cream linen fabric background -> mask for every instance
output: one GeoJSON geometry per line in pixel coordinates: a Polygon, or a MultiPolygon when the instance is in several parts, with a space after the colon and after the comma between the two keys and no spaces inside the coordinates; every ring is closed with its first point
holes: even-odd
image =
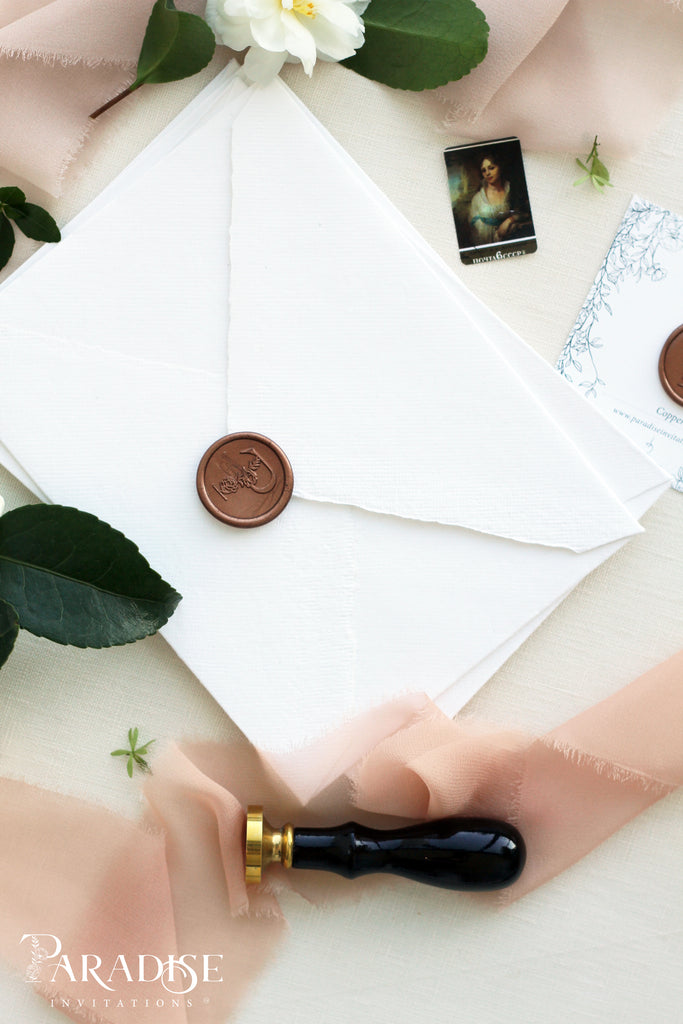
{"type": "MultiPolygon", "coordinates": [[[[571,1021],[630,1024],[680,1020],[683,794],[661,801],[562,876],[503,911],[481,906],[475,898],[406,883],[387,886],[361,903],[318,909],[292,896],[283,904],[292,929],[277,960],[268,968],[235,1019],[240,1024],[262,1024],[284,1014],[290,1024],[338,1024],[363,1017],[379,1024],[405,1024],[424,1019],[535,1024],[571,1021]]],[[[334,66],[319,66],[311,82],[291,67],[284,78],[466,283],[550,362],[554,363],[634,190],[682,214],[683,99],[634,159],[609,162],[616,186],[602,197],[587,187],[573,190],[573,157],[526,152],[527,175],[539,240],[538,254],[492,266],[462,267],[457,254],[441,151],[459,139],[443,134],[421,96],[391,91],[334,66]]],[[[99,652],[64,649],[22,633],[16,651],[1,673],[0,773],[99,801],[132,816],[139,810],[137,787],[108,752],[123,743],[128,726],[138,724],[144,737],[225,739],[235,726],[158,636],[128,648],[99,652]]],[[[683,647],[683,496],[669,490],[645,518],[646,531],[585,580],[480,692],[467,709],[491,720],[539,732],[553,727],[683,647]]],[[[220,67],[219,58],[203,76],[174,86],[146,87],[104,119],[69,176],[64,196],[59,202],[30,188],[31,198],[48,206],[62,223],[84,206],[220,67]]],[[[41,1002],[23,981],[0,976],[0,1019],[18,1024],[57,1024],[64,1017],[41,1002]]],[[[30,499],[28,493],[3,470],[0,485],[9,509],[30,499]]],[[[22,240],[11,263],[15,268],[34,247],[22,240]]],[[[301,188],[306,189],[306,169],[301,167],[301,188]]]]}

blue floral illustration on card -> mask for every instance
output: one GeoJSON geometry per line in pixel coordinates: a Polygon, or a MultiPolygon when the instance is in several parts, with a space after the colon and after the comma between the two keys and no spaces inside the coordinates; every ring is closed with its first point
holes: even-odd
{"type": "MultiPolygon", "coordinates": [[[[661,262],[662,251],[677,251],[683,249],[683,218],[647,201],[634,197],[594,282],[558,361],[557,368],[569,381],[585,391],[588,397],[596,397],[598,390],[606,384],[599,371],[599,353],[602,343],[595,329],[603,310],[611,317],[610,297],[618,292],[625,279],[660,281],[668,274],[661,262]]],[[[678,488],[683,491],[683,480],[678,488]]]]}

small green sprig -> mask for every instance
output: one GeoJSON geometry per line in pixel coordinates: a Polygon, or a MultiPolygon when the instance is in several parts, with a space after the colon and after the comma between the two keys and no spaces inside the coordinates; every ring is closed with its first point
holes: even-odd
{"type": "Polygon", "coordinates": [[[61,234],[55,221],[47,211],[38,205],[27,202],[25,194],[20,188],[13,186],[0,187],[0,270],[6,265],[11,257],[15,243],[15,236],[12,222],[28,237],[35,240],[55,243],[61,241],[61,234]]]}
{"type": "Polygon", "coordinates": [[[585,163],[576,157],[576,163],[585,173],[583,176],[573,183],[575,187],[581,184],[586,180],[590,180],[594,187],[600,192],[604,192],[605,186],[614,187],[610,180],[609,172],[598,156],[598,136],[596,135],[590,152],[586,158],[585,163]]]}
{"type": "Polygon", "coordinates": [[[127,773],[131,779],[133,776],[134,766],[136,765],[144,772],[151,772],[151,768],[145,758],[148,753],[148,749],[155,740],[151,740],[139,747],[136,747],[139,735],[139,731],[137,727],[128,730],[129,749],[118,749],[111,752],[112,757],[127,756],[127,773]]]}

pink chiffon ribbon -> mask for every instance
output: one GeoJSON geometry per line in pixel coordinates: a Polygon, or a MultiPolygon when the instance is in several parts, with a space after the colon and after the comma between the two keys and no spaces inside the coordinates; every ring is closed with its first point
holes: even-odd
{"type": "MultiPolygon", "coordinates": [[[[324,825],[355,819],[382,828],[403,819],[428,819],[457,814],[495,816],[515,823],[526,839],[529,857],[523,874],[509,889],[479,899],[504,904],[522,896],[577,861],[618,828],[683,782],[683,651],[612,696],[539,739],[532,739],[517,731],[492,728],[467,717],[450,720],[424,697],[410,697],[383,707],[344,728],[368,753],[303,807],[250,744],[169,746],[157,757],[145,788],[147,819],[137,824],[85,802],[10,780],[0,780],[4,824],[0,837],[0,955],[32,986],[73,1020],[122,1024],[158,1020],[158,1007],[164,1006],[164,1019],[182,1024],[219,1024],[235,1007],[282,939],[285,929],[276,894],[287,886],[334,911],[334,901],[361,898],[376,885],[394,885],[397,898],[415,883],[380,875],[352,881],[324,873],[269,868],[263,885],[247,890],[243,877],[244,809],[248,803],[261,803],[273,824],[324,825]]],[[[315,746],[303,757],[315,773],[315,746]]]]}
{"type": "Polygon", "coordinates": [[[683,12],[678,0],[528,0],[521,6],[505,0],[477,0],[490,25],[489,52],[484,62],[465,78],[435,91],[452,131],[481,139],[517,134],[529,150],[589,151],[594,135],[599,134],[604,154],[627,155],[641,148],[683,86],[683,12]]]}
{"type": "MultiPolygon", "coordinates": [[[[522,7],[507,0],[478,0],[490,26],[489,51],[483,63],[464,79],[424,96],[441,120],[445,115],[453,132],[484,138],[517,133],[527,148],[575,152],[587,147],[598,132],[607,153],[624,154],[640,148],[683,84],[683,12],[670,0],[528,0],[522,7]]],[[[88,115],[131,83],[153,0],[4,0],[0,6],[0,157],[7,181],[20,177],[57,196],[61,192],[66,171],[96,123],[88,115]]],[[[180,9],[203,13],[204,0],[182,0],[180,9]]]]}
{"type": "MultiPolygon", "coordinates": [[[[0,163],[13,183],[17,176],[54,195],[61,194],[64,174],[96,123],[89,118],[90,113],[115,96],[132,82],[153,0],[1,0],[0,17],[0,163]]],[[[204,10],[203,0],[184,0],[178,7],[197,12],[204,10]]]]}

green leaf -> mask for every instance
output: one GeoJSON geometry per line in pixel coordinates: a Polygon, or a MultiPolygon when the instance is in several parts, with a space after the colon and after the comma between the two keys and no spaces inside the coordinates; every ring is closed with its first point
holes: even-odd
{"type": "Polygon", "coordinates": [[[0,203],[6,203],[10,205],[20,205],[26,201],[26,197],[23,191],[17,187],[13,186],[0,187],[0,203]]]}
{"type": "Polygon", "coordinates": [[[365,28],[365,42],[355,55],[343,62],[345,66],[366,77],[396,88],[415,90],[430,89],[464,77],[483,60],[487,52],[489,28],[484,15],[473,0],[372,0],[363,17],[365,28]]]}
{"type": "MultiPolygon", "coordinates": [[[[575,158],[575,162],[580,168],[586,172],[586,175],[590,175],[591,171],[579,158],[575,158]]],[[[581,179],[584,180],[586,179],[581,179]]]]}
{"type": "Polygon", "coordinates": [[[139,734],[139,730],[137,727],[134,729],[129,731],[129,741],[131,746],[131,750],[135,752],[135,748],[139,734]]]}
{"type": "Polygon", "coordinates": [[[9,657],[13,649],[19,630],[19,622],[17,614],[13,606],[0,598],[0,667],[4,664],[9,657]]]}
{"type": "Polygon", "coordinates": [[[5,207],[5,214],[12,219],[23,233],[29,238],[41,241],[55,243],[61,241],[61,234],[55,221],[47,211],[38,205],[30,203],[23,203],[19,205],[5,207]]]}
{"type": "Polygon", "coordinates": [[[177,36],[179,28],[179,23],[173,0],[157,0],[152,9],[147,26],[138,62],[136,81],[144,81],[164,60],[172,48],[177,36]]]}
{"type": "Polygon", "coordinates": [[[7,218],[4,213],[0,213],[0,270],[6,265],[11,257],[14,248],[15,240],[13,227],[7,218]]]}
{"type": "Polygon", "coordinates": [[[127,766],[127,772],[130,778],[134,777],[133,776],[133,767],[134,763],[133,759],[133,755],[131,754],[128,759],[127,766]]]}
{"type": "Polygon", "coordinates": [[[13,510],[0,517],[0,593],[15,607],[21,627],[58,643],[84,647],[105,647],[131,642],[155,632],[168,620],[180,601],[180,595],[154,571],[135,545],[122,534],[91,514],[63,506],[31,505],[13,510]]]}
{"type": "Polygon", "coordinates": [[[215,39],[213,31],[203,19],[196,15],[177,11],[172,0],[157,0],[151,12],[139,59],[136,79],[130,89],[135,89],[145,83],[162,83],[176,81],[196,74],[208,64],[215,52],[215,39]]]}
{"type": "Polygon", "coordinates": [[[130,752],[129,750],[125,749],[119,749],[111,752],[111,756],[128,756],[130,752]]]}
{"type": "Polygon", "coordinates": [[[606,182],[609,181],[609,173],[606,167],[597,157],[594,157],[591,169],[591,173],[594,177],[599,178],[606,182]]]}

